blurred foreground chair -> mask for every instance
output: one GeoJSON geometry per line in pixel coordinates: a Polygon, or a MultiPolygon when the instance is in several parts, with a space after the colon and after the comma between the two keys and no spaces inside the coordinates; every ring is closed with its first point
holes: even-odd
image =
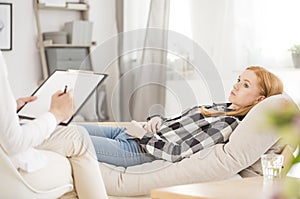
{"type": "MultiPolygon", "coordinates": [[[[66,173],[63,175],[70,175],[67,178],[63,176],[60,177],[67,180],[62,180],[62,185],[52,186],[47,189],[41,188],[47,186],[44,184],[49,184],[47,176],[41,176],[37,173],[39,179],[35,180],[41,185],[39,188],[35,187],[24,178],[14,166],[10,160],[1,147],[0,148],[0,188],[1,186],[0,194],[0,198],[7,199],[16,199],[20,198],[25,199],[55,199],[60,197],[65,193],[70,192],[73,188],[72,180],[70,182],[71,173],[71,168],[69,163],[67,159],[59,155],[52,152],[45,151],[45,153],[49,159],[48,161],[52,161],[54,164],[58,164],[60,167],[60,171],[54,170],[48,170],[48,175],[52,175],[52,174],[57,172],[61,172],[66,173]],[[66,181],[70,181],[69,183],[66,181]]],[[[37,172],[43,172],[42,170],[37,172]]]]}

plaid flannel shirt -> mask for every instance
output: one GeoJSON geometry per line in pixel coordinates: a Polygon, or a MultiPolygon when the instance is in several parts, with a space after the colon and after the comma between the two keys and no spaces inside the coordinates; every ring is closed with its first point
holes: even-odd
{"type": "MultiPolygon", "coordinates": [[[[164,117],[161,127],[157,133],[147,132],[140,140],[140,144],[143,149],[157,158],[166,160],[172,162],[177,162],[203,149],[214,145],[218,143],[222,143],[226,142],[233,131],[237,126],[242,118],[240,117],[225,116],[209,117],[203,116],[199,111],[199,107],[193,107],[178,117],[171,119],[165,119],[164,117]]],[[[220,104],[214,104],[213,106],[207,107],[216,110],[226,111],[228,105],[220,104]]]]}

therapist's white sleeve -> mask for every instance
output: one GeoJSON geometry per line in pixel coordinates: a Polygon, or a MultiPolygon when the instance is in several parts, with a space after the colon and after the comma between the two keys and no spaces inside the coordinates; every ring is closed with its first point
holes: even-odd
{"type": "Polygon", "coordinates": [[[54,130],[56,126],[56,118],[52,113],[48,112],[42,115],[35,120],[25,125],[20,126],[18,116],[16,112],[16,102],[9,85],[6,69],[6,66],[0,50],[0,90],[1,94],[0,99],[0,144],[8,155],[13,155],[25,151],[42,143],[45,139],[49,137],[54,130]]]}

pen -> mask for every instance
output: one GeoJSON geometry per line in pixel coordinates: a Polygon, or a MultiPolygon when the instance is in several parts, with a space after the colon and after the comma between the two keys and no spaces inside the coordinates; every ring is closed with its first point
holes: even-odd
{"type": "Polygon", "coordinates": [[[64,92],[65,94],[67,91],[67,85],[65,85],[64,92]]]}

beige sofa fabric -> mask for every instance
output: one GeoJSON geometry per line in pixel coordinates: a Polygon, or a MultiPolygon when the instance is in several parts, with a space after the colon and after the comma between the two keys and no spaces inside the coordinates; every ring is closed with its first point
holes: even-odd
{"type": "Polygon", "coordinates": [[[235,130],[231,136],[228,143],[224,144],[219,144],[207,149],[201,151],[177,163],[170,163],[165,161],[159,160],[141,165],[133,166],[126,169],[105,164],[99,163],[107,189],[108,195],[129,196],[149,194],[151,189],[182,184],[203,182],[221,180],[226,179],[240,172],[244,170],[249,172],[243,173],[251,176],[260,174],[260,156],[272,148],[282,148],[282,145],[278,143],[279,137],[275,129],[270,129],[266,127],[266,119],[265,114],[267,110],[275,108],[284,103],[292,103],[287,95],[278,95],[266,99],[253,108],[235,130]]]}

